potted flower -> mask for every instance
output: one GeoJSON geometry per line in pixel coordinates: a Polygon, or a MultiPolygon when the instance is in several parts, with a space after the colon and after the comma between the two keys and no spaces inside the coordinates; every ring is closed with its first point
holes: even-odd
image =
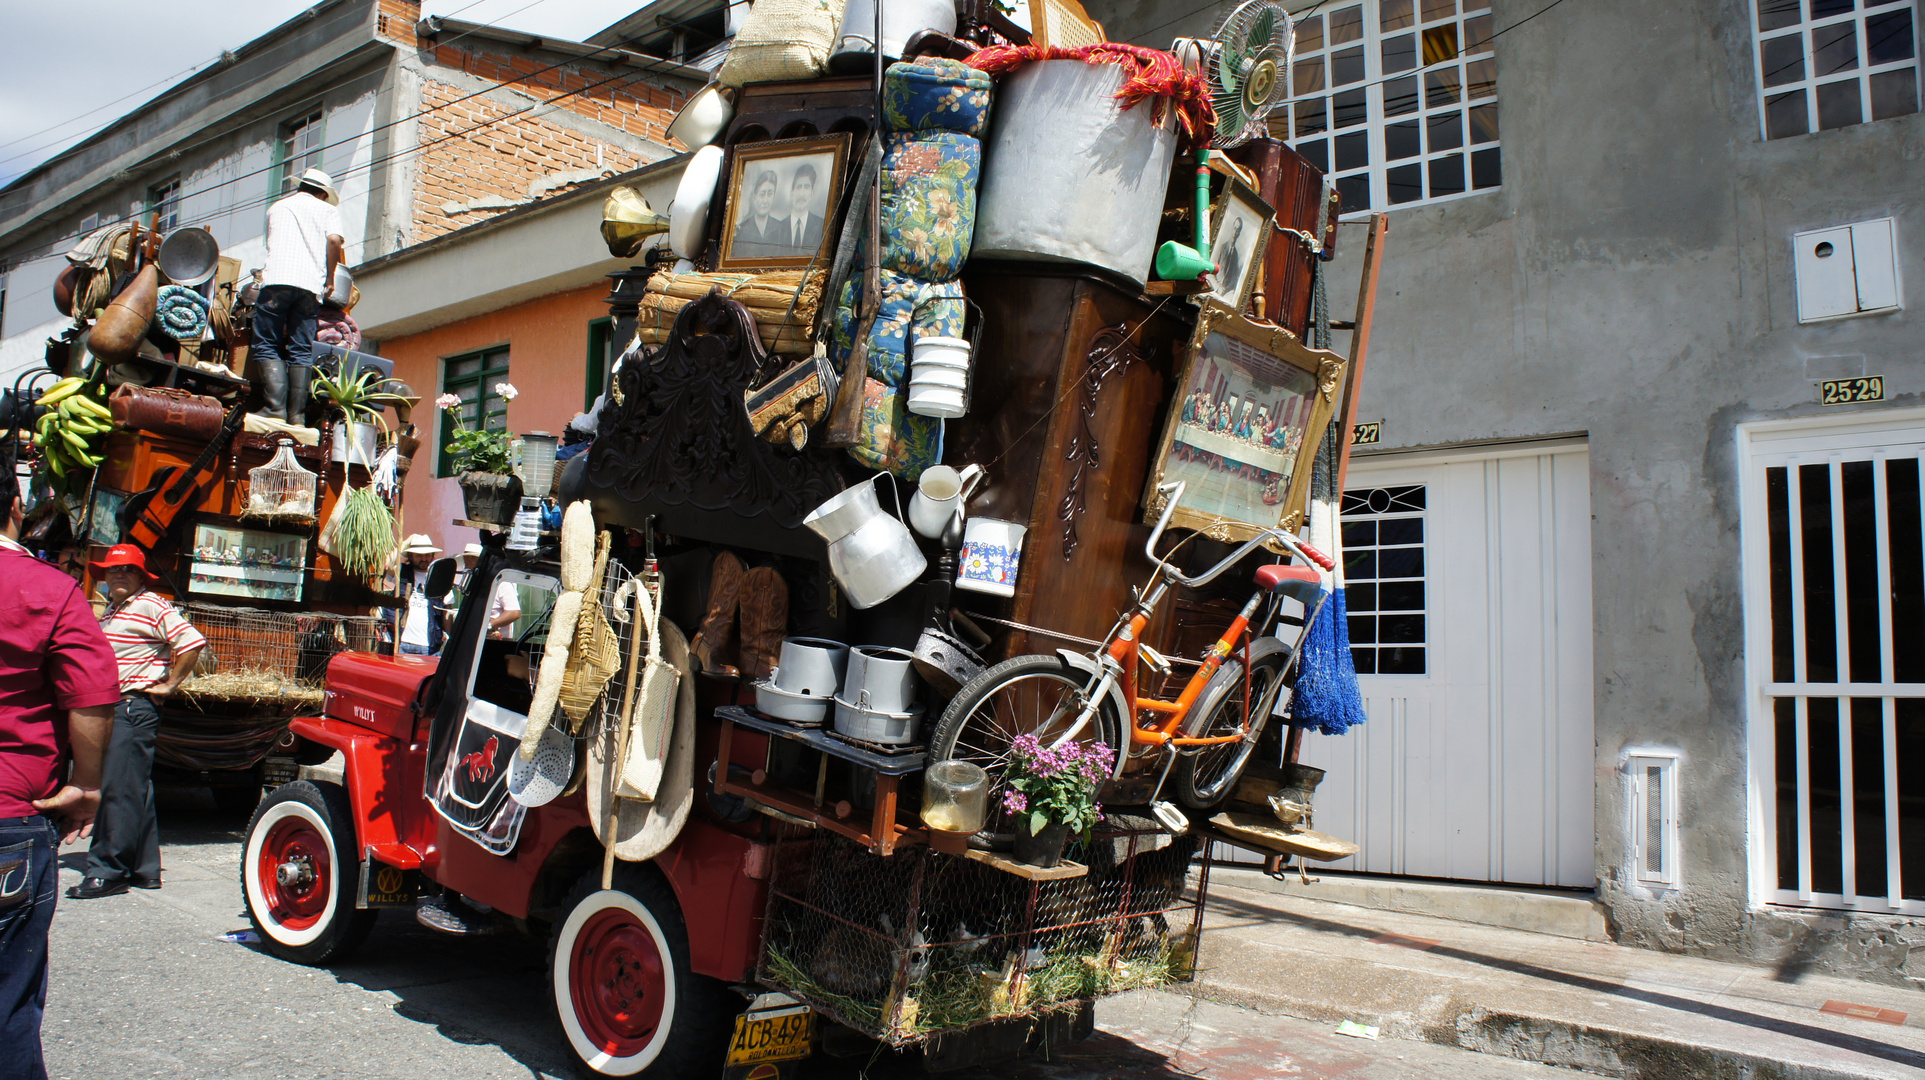
{"type": "Polygon", "coordinates": [[[379,433],[386,425],[381,413],[388,405],[405,404],[409,398],[376,388],[385,384],[385,377],[373,369],[350,374],[346,370],[336,376],[318,375],[312,383],[316,396],[326,400],[341,416],[332,439],[331,460],[343,463],[355,463],[371,468],[375,459],[379,433]]]}
{"type": "Polygon", "coordinates": [[[1101,815],[1096,798],[1097,787],[1109,776],[1114,759],[1111,749],[1101,742],[1088,746],[1073,742],[1054,748],[1044,748],[1032,733],[1014,738],[1004,776],[1003,808],[1015,817],[1014,856],[1020,862],[1041,867],[1055,866],[1060,860],[1069,835],[1074,833],[1086,840],[1101,815]]]}
{"type": "MultiPolygon", "coordinates": [[[[505,430],[484,427],[468,428],[460,414],[461,400],[454,393],[444,393],[436,399],[435,405],[446,412],[450,426],[449,451],[464,497],[465,511],[469,520],[497,524],[508,524],[521,507],[522,484],[513,467],[516,440],[505,430]]],[[[494,390],[503,400],[512,400],[519,393],[510,383],[495,383],[494,390]]]]}

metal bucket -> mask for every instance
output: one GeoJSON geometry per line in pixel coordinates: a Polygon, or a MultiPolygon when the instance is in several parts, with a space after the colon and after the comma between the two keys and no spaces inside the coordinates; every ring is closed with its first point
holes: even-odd
{"type": "Polygon", "coordinates": [[[1162,124],[1154,123],[1157,99],[1147,99],[1126,112],[1114,98],[1125,77],[1120,67],[1070,60],[1032,62],[1004,80],[997,93],[991,132],[986,142],[972,257],[1081,262],[1103,267],[1142,284],[1150,271],[1176,144],[1175,116],[1165,108],[1162,124]]]}
{"type": "MultiPolygon", "coordinates": [[[[881,35],[885,59],[893,61],[903,56],[909,38],[925,29],[933,29],[945,34],[954,34],[957,22],[956,5],[950,0],[890,0],[883,6],[881,35]]],[[[830,69],[843,74],[873,72],[876,17],[875,0],[849,0],[845,8],[836,43],[829,60],[830,69]]]]}

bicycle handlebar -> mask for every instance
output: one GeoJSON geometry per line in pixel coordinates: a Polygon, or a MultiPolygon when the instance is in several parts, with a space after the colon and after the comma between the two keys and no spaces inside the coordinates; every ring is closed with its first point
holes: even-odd
{"type": "MultiPolygon", "coordinates": [[[[1335,569],[1335,561],[1317,549],[1300,540],[1286,529],[1273,528],[1261,532],[1238,548],[1228,557],[1200,575],[1192,577],[1170,570],[1171,578],[1185,587],[1197,587],[1212,581],[1240,561],[1258,546],[1270,540],[1277,541],[1294,554],[1329,571],[1335,569]]],[[[1158,490],[1165,496],[1165,507],[1145,547],[1146,556],[1154,563],[1161,564],[1165,561],[1154,553],[1156,545],[1168,525],[1186,485],[1182,480],[1161,485],[1158,490]]]]}

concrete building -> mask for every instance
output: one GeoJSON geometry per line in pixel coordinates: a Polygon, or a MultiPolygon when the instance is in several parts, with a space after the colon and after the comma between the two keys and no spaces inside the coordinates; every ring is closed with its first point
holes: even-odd
{"type": "MultiPolygon", "coordinates": [[[[1372,720],[1343,739],[1311,739],[1306,758],[1333,770],[1320,795],[1318,826],[1362,842],[1355,870],[1592,890],[1622,942],[1917,985],[1925,975],[1925,701],[1925,611],[1919,487],[1925,424],[1925,341],[1905,283],[1925,280],[1917,5],[1913,0],[1620,0],[1602,5],[1521,0],[1292,0],[1301,17],[1290,104],[1272,130],[1333,172],[1348,211],[1388,210],[1390,235],[1358,419],[1381,423],[1379,445],[1358,449],[1349,478],[1350,612],[1372,720]]],[[[1115,39],[1167,49],[1175,35],[1207,35],[1234,3],[1178,15],[1165,3],[1089,3],[1115,39]]],[[[1348,229],[1330,281],[1339,318],[1351,309],[1362,229],[1348,229]]]]}
{"type": "Polygon", "coordinates": [[[262,264],[265,210],[308,167],[321,167],[338,181],[350,264],[371,260],[532,201],[672,155],[662,131],[691,90],[707,82],[706,72],[676,59],[629,50],[620,36],[595,46],[552,40],[451,19],[421,19],[419,0],[324,0],[0,189],[0,382],[39,360],[44,340],[68,322],[52,305],[51,287],[73,242],[103,224],[157,210],[165,227],[203,225],[246,268],[262,264]]]}

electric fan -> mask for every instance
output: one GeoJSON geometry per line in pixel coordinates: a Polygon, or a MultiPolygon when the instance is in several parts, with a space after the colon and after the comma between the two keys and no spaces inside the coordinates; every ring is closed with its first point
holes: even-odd
{"type": "Polygon", "coordinates": [[[1267,121],[1289,98],[1289,69],[1294,40],[1294,26],[1287,12],[1274,0],[1247,0],[1225,18],[1213,35],[1207,69],[1216,122],[1215,148],[1231,148],[1267,133],[1267,121]]]}

